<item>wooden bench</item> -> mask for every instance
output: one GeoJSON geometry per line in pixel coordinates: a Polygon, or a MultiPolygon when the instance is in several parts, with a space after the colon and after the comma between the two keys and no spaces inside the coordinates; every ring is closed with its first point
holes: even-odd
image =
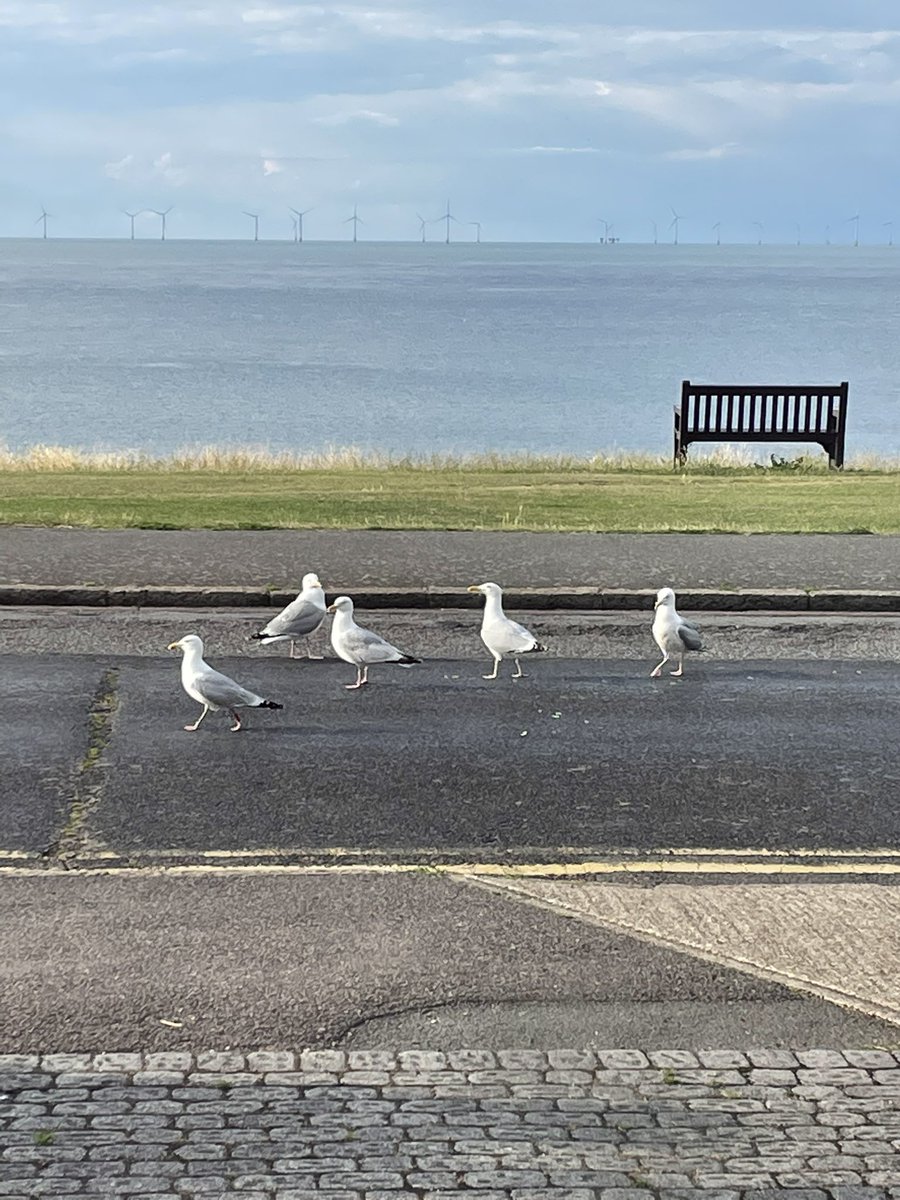
{"type": "Polygon", "coordinates": [[[689,445],[693,442],[753,441],[778,443],[793,442],[816,442],[827,452],[831,468],[842,468],[844,460],[848,382],[832,386],[747,386],[701,385],[685,380],[682,385],[681,402],[674,409],[674,462],[676,468],[685,462],[689,445]]]}

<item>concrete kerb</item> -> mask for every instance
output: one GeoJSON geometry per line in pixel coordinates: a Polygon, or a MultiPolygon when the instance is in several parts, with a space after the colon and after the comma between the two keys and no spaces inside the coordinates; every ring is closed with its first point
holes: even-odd
{"type": "MultiPolygon", "coordinates": [[[[72,585],[60,586],[0,583],[0,606],[61,606],[135,608],[281,608],[293,599],[296,592],[235,586],[206,587],[188,586],[126,586],[72,585]]],[[[679,590],[679,607],[684,610],[725,612],[900,613],[900,590],[714,589],[679,590]]],[[[505,592],[507,609],[622,612],[650,610],[655,596],[654,589],[610,589],[571,586],[554,588],[512,588],[505,592]]],[[[350,590],[359,609],[478,609],[481,600],[460,588],[434,587],[420,589],[368,587],[350,590]]]]}

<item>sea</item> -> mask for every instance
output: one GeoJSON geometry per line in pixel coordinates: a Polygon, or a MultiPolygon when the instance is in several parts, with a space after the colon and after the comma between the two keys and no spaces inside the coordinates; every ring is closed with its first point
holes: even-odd
{"type": "Polygon", "coordinates": [[[0,240],[0,442],[17,451],[39,443],[91,449],[135,449],[158,455],[196,446],[250,446],[304,452],[346,447],[400,454],[511,452],[585,454],[613,450],[669,453],[672,445],[672,409],[682,381],[761,384],[850,382],[847,452],[900,455],[900,247],[378,243],[49,240],[0,240]]]}

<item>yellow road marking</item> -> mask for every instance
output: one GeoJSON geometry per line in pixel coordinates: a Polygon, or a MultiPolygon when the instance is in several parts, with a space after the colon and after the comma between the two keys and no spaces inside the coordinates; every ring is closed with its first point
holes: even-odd
{"type": "Polygon", "coordinates": [[[230,873],[384,875],[428,873],[450,876],[496,878],[544,878],[571,879],[598,876],[657,874],[711,876],[722,875],[763,876],[900,876],[900,854],[895,851],[859,851],[811,851],[806,861],[788,861],[799,856],[793,851],[737,852],[738,861],[728,861],[724,856],[737,853],[727,850],[688,852],[665,852],[666,857],[583,860],[579,862],[484,863],[480,862],[440,862],[437,851],[425,851],[434,854],[438,861],[356,862],[337,863],[326,860],[341,857],[366,859],[386,852],[331,848],[319,851],[209,851],[196,853],[174,850],[140,853],[136,865],[109,851],[91,857],[83,868],[75,858],[66,866],[54,862],[42,867],[34,857],[19,851],[6,855],[0,850],[0,875],[61,875],[162,873],[167,874],[221,874],[230,873]],[[257,861],[277,856],[326,859],[320,862],[280,863],[257,861]],[[171,862],[178,857],[201,861],[171,862]],[[760,855],[757,861],[748,860],[751,853],[760,855]],[[721,856],[704,861],[703,854],[721,856]],[[3,865],[5,859],[15,860],[9,865],[3,865]]]}
{"type": "MultiPolygon", "coordinates": [[[[510,848],[510,852],[522,857],[529,856],[535,860],[533,869],[576,870],[581,873],[600,864],[611,864],[617,869],[645,870],[666,868],[667,864],[687,861],[692,864],[705,859],[760,859],[766,861],[797,860],[900,860],[900,848],[848,849],[822,848],[794,848],[655,847],[645,851],[638,851],[627,848],[610,848],[605,858],[591,858],[598,852],[598,847],[556,846],[554,851],[574,861],[558,866],[541,858],[542,847],[520,846],[510,848]]],[[[187,848],[166,848],[117,852],[109,849],[96,850],[89,855],[91,860],[122,861],[132,853],[143,862],[187,858],[204,861],[228,861],[242,859],[265,860],[274,858],[365,859],[393,856],[400,860],[410,849],[399,847],[363,848],[350,846],[306,847],[301,846],[195,850],[187,848]]],[[[442,847],[416,847],[416,853],[439,861],[442,856],[472,854],[476,848],[472,846],[442,847]]],[[[0,849],[0,859],[35,859],[35,855],[26,851],[0,849]]],[[[467,868],[508,869],[505,864],[467,864],[467,868]]]]}

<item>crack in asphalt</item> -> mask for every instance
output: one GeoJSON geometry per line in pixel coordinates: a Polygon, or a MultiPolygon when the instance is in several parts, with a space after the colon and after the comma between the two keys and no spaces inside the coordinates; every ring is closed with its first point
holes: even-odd
{"type": "Polygon", "coordinates": [[[76,768],[72,792],[63,823],[57,837],[51,841],[40,856],[45,861],[50,860],[67,867],[73,862],[101,853],[106,849],[105,844],[90,827],[90,818],[103,799],[107,780],[104,755],[112,737],[114,720],[119,701],[118,690],[119,668],[107,668],[102,674],[88,710],[87,719],[87,743],[82,757],[76,768]]]}

